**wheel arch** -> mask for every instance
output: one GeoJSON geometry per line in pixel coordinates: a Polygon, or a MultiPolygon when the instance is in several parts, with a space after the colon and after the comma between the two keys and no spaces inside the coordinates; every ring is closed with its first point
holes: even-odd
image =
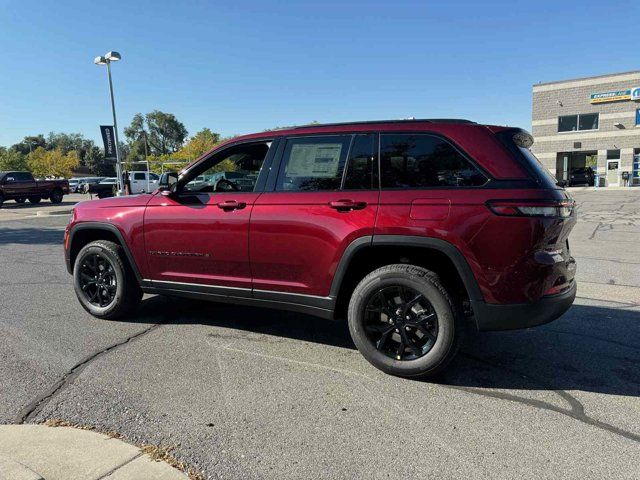
{"type": "Polygon", "coordinates": [[[89,243],[96,240],[108,240],[120,245],[125,253],[126,260],[134,273],[138,283],[142,285],[143,280],[136,262],[127,244],[121,231],[114,225],[106,223],[96,222],[85,222],[74,225],[69,232],[69,244],[67,260],[67,270],[72,273],[76,257],[82,248],[89,243]]]}
{"type": "Polygon", "coordinates": [[[472,304],[483,299],[478,283],[467,261],[461,252],[452,244],[444,240],[430,237],[399,235],[376,235],[358,238],[347,247],[339,263],[331,285],[330,296],[336,299],[335,308],[335,316],[339,317],[346,309],[351,293],[359,281],[368,273],[385,264],[392,263],[403,263],[401,259],[405,258],[421,266],[449,274],[450,278],[444,280],[463,288],[469,300],[472,304]],[[452,266],[454,271],[450,271],[452,266]]]}

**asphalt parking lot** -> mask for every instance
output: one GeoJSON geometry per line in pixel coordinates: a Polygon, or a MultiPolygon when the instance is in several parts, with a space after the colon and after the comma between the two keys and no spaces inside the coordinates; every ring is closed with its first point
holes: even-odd
{"type": "Polygon", "coordinates": [[[76,301],[62,256],[62,233],[67,217],[22,215],[0,219],[0,423],[33,423],[55,418],[121,433],[127,441],[175,447],[174,454],[211,478],[251,479],[338,478],[640,478],[640,190],[608,190],[572,192],[579,205],[579,221],[569,241],[578,263],[579,294],[574,306],[558,321],[535,329],[471,335],[449,372],[435,383],[412,381],[387,376],[373,368],[355,350],[345,325],[292,313],[155,297],[146,298],[134,319],[118,322],[100,321],[89,316],[76,301]]]}

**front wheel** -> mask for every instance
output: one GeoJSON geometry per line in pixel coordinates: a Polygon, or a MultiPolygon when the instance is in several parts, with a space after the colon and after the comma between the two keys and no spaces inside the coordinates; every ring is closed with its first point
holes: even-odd
{"type": "Polygon", "coordinates": [[[63,198],[63,193],[60,189],[56,189],[51,193],[50,198],[51,203],[56,204],[58,204],[62,202],[63,198]]]}
{"type": "Polygon", "coordinates": [[[458,351],[464,331],[464,322],[459,310],[435,273],[421,267],[404,264],[395,264],[382,267],[370,273],[356,286],[350,301],[348,313],[349,330],[356,347],[371,364],[389,374],[410,378],[433,376],[443,371],[458,351]]]}
{"type": "Polygon", "coordinates": [[[32,196],[34,197],[29,197],[29,202],[33,204],[37,204],[41,202],[41,197],[37,196],[32,196]]]}
{"type": "Polygon", "coordinates": [[[74,265],[74,286],[76,294],[83,308],[95,317],[106,319],[115,319],[120,318],[132,312],[140,303],[142,296],[142,292],[130,267],[123,259],[123,251],[121,246],[109,241],[99,240],[88,244],[79,252],[74,265]]]}
{"type": "Polygon", "coordinates": [[[21,204],[25,203],[26,198],[16,198],[15,201],[16,203],[21,204]]]}

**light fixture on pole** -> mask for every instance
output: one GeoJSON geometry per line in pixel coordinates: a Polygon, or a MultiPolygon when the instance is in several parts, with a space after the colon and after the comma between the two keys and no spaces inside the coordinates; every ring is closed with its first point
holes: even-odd
{"type": "Polygon", "coordinates": [[[99,56],[94,59],[94,63],[97,65],[106,65],[107,69],[113,119],[113,124],[115,135],[116,168],[117,178],[117,187],[119,195],[123,195],[124,191],[121,161],[119,149],[118,132],[115,107],[113,89],[111,75],[110,64],[121,59],[121,55],[117,52],[113,51],[109,51],[103,56],[99,56]]]}

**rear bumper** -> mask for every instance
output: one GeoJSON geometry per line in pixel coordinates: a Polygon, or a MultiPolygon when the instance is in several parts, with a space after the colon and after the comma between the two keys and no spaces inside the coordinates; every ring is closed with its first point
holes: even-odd
{"type": "Polygon", "coordinates": [[[545,297],[531,304],[489,304],[482,301],[472,302],[476,322],[478,330],[483,331],[502,330],[523,329],[548,323],[556,319],[566,312],[572,304],[576,295],[577,284],[574,280],[569,289],[559,294],[545,297]]]}

